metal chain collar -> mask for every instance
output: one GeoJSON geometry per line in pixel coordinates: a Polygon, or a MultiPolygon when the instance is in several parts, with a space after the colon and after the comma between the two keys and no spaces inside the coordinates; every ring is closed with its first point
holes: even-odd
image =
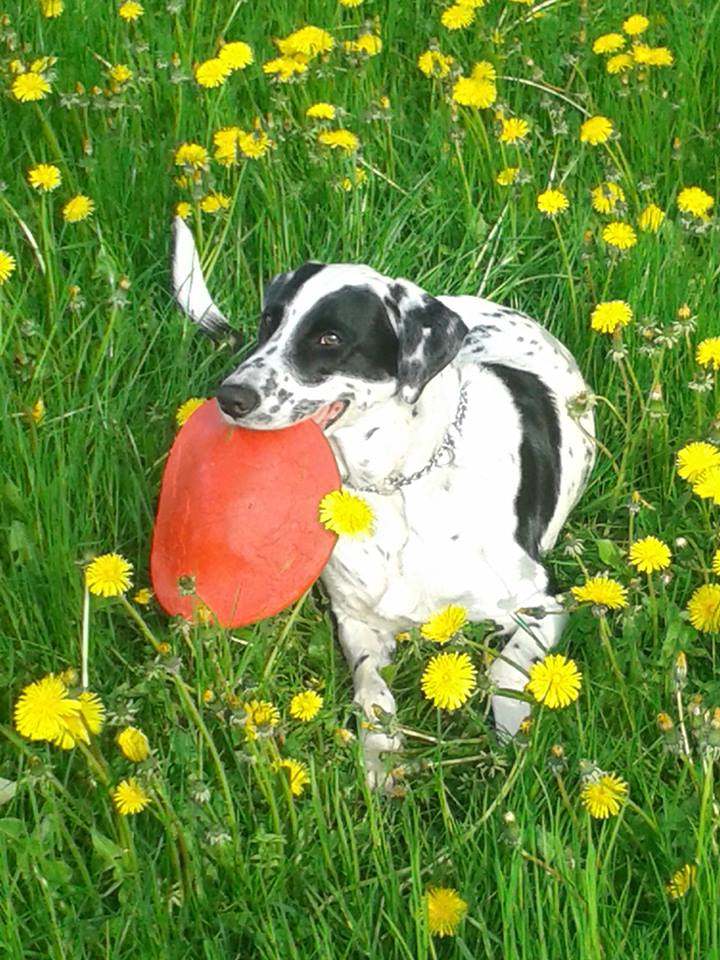
{"type": "Polygon", "coordinates": [[[460,392],[457,410],[453,422],[448,426],[442,439],[427,463],[422,468],[409,475],[391,474],[387,479],[383,488],[371,485],[360,487],[349,484],[355,491],[379,494],[387,494],[391,490],[397,490],[414,482],[424,476],[437,466],[445,466],[451,464],[455,457],[455,445],[461,434],[461,430],[467,411],[467,387],[462,385],[460,392]]]}

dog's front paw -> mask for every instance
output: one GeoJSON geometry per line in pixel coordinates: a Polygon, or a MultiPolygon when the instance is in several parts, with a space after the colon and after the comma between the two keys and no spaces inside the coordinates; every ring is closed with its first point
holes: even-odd
{"type": "Polygon", "coordinates": [[[403,741],[400,735],[383,731],[369,724],[362,724],[360,735],[366,779],[369,787],[374,790],[384,790],[391,793],[396,784],[396,779],[393,775],[392,770],[396,765],[396,754],[402,749],[403,741]]]}

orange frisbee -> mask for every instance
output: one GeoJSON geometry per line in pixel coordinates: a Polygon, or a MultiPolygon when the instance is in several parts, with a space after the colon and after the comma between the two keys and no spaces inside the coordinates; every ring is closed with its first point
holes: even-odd
{"type": "Polygon", "coordinates": [[[166,613],[191,618],[201,600],[222,627],[244,626],[275,614],[299,598],[321,573],[337,539],[318,520],[319,502],[325,494],[340,487],[339,472],[330,447],[320,427],[310,420],[277,431],[255,431],[226,424],[214,398],[194,412],[179,432],[171,449],[162,480],[151,551],[151,578],[156,597],[166,613]]]}

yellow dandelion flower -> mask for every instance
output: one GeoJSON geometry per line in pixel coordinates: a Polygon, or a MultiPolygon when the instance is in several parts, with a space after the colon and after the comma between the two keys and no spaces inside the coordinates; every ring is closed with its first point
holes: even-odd
{"type": "Polygon", "coordinates": [[[606,64],[606,70],[608,74],[613,75],[626,73],[634,68],[634,60],[631,54],[625,53],[621,53],[609,58],[606,64]]]}
{"type": "Polygon", "coordinates": [[[604,819],[618,814],[628,792],[628,786],[621,778],[614,774],[603,774],[586,784],[581,793],[581,800],[583,805],[593,818],[604,819]]]}
{"type": "Polygon", "coordinates": [[[132,762],[138,763],[147,759],[150,754],[149,742],[147,736],[139,729],[132,726],[127,726],[118,735],[116,739],[117,744],[123,755],[132,762]]]}
{"type": "Polygon", "coordinates": [[[51,91],[51,85],[40,72],[29,71],[20,74],[16,77],[11,86],[11,91],[16,100],[23,102],[34,102],[44,99],[51,91]]]}
{"type": "Polygon", "coordinates": [[[310,778],[308,769],[305,764],[292,759],[284,759],[275,764],[275,770],[283,774],[287,779],[292,796],[297,797],[303,793],[305,786],[310,783],[310,778]]]}
{"type": "Polygon", "coordinates": [[[40,0],[40,9],[42,16],[51,19],[59,17],[62,13],[64,9],[64,5],[63,0],[40,0]]]}
{"type": "Polygon", "coordinates": [[[331,120],[335,118],[336,113],[336,109],[332,104],[324,102],[318,102],[308,107],[305,113],[306,117],[313,119],[331,120]]]}
{"type": "Polygon", "coordinates": [[[175,209],[175,215],[179,217],[184,220],[188,218],[191,212],[191,206],[189,202],[185,201],[181,201],[176,204],[175,209]]]}
{"type": "Polygon", "coordinates": [[[514,167],[507,167],[498,172],[496,179],[497,184],[501,186],[509,186],[516,182],[519,172],[520,167],[514,167]]]}
{"type": "Polygon", "coordinates": [[[708,468],[720,466],[720,449],[709,443],[704,442],[691,442],[679,450],[676,460],[676,464],[679,476],[691,482],[697,480],[708,468]]]}
{"type": "Polygon", "coordinates": [[[366,172],[362,167],[356,166],[351,177],[344,177],[342,180],[340,185],[343,190],[348,191],[361,186],[367,182],[368,176],[366,172]]]}
{"type": "Polygon", "coordinates": [[[618,221],[613,221],[605,226],[602,232],[602,238],[608,245],[622,251],[630,249],[637,243],[637,236],[633,227],[629,224],[618,221]]]}
{"type": "Polygon", "coordinates": [[[634,14],[629,17],[623,22],[622,27],[623,31],[629,36],[638,36],[646,31],[650,22],[646,16],[639,14],[634,14]]]}
{"type": "Polygon", "coordinates": [[[54,745],[64,750],[72,749],[78,742],[89,743],[89,734],[97,734],[101,731],[105,717],[105,708],[100,699],[96,694],[86,691],[82,691],[77,698],[80,708],[78,712],[67,717],[61,721],[61,731],[51,740],[54,745]]]}
{"type": "Polygon", "coordinates": [[[141,18],[144,14],[144,8],[140,3],[135,0],[126,0],[118,9],[118,15],[127,22],[132,22],[141,18]]]}
{"type": "Polygon", "coordinates": [[[447,29],[453,31],[463,29],[469,26],[474,22],[475,16],[474,10],[471,6],[460,3],[456,3],[443,11],[440,20],[442,25],[447,29]]]}
{"type": "Polygon", "coordinates": [[[450,604],[431,617],[421,627],[420,633],[424,638],[440,644],[447,643],[461,631],[468,621],[466,607],[450,604]]]}
{"type": "Polygon", "coordinates": [[[331,34],[320,28],[313,26],[306,26],[282,39],[278,39],[274,41],[281,54],[290,57],[298,55],[312,57],[330,52],[335,42],[331,34]]]}
{"type": "Polygon", "coordinates": [[[720,584],[705,584],[695,590],[687,606],[690,621],[697,630],[705,632],[717,632],[720,628],[720,584]]]}
{"type": "Polygon", "coordinates": [[[640,65],[660,67],[669,67],[673,65],[674,61],[674,57],[671,51],[666,47],[652,47],[642,44],[635,43],[632,49],[633,58],[636,64],[640,65]]]}
{"type": "Polygon", "coordinates": [[[475,63],[471,72],[471,79],[479,81],[489,81],[493,83],[497,80],[497,72],[495,66],[489,61],[483,60],[475,63]]]}
{"type": "Polygon", "coordinates": [[[0,249],[0,286],[2,286],[10,277],[16,269],[16,261],[13,255],[2,249],[0,249]]]}
{"type": "Polygon", "coordinates": [[[50,192],[56,189],[61,183],[61,174],[59,169],[56,165],[40,163],[30,168],[27,172],[28,183],[36,190],[43,192],[50,192]]]}
{"type": "Polygon", "coordinates": [[[629,562],[641,572],[650,573],[665,569],[671,564],[671,550],[664,542],[653,536],[648,536],[634,542],[631,546],[629,553],[629,562]]]}
{"type": "Polygon", "coordinates": [[[178,427],[182,427],[192,415],[194,412],[205,404],[207,398],[202,398],[194,397],[187,400],[182,404],[178,408],[175,415],[176,422],[178,427]]]}
{"type": "Polygon", "coordinates": [[[597,332],[613,334],[618,327],[623,327],[629,324],[633,318],[632,308],[623,300],[615,300],[598,304],[591,313],[591,328],[597,332]]]}
{"type": "Polygon", "coordinates": [[[417,62],[417,66],[426,77],[440,79],[447,77],[454,62],[454,57],[442,54],[439,50],[427,50],[420,55],[417,62]]]}
{"type": "Polygon", "coordinates": [[[365,0],[339,0],[339,4],[344,7],[349,8],[354,8],[362,4],[365,0]]]}
{"type": "Polygon", "coordinates": [[[525,688],[533,696],[535,700],[551,709],[563,708],[567,706],[578,698],[581,686],[582,676],[573,660],[559,654],[546,656],[541,662],[533,664],[529,672],[530,678],[525,688]]]}
{"type": "Polygon", "coordinates": [[[711,337],[705,339],[698,344],[696,352],[696,360],[702,367],[710,367],[716,371],[720,369],[720,337],[711,337]]]}
{"type": "Polygon", "coordinates": [[[616,183],[610,181],[606,181],[591,190],[592,202],[592,206],[597,212],[606,214],[614,212],[618,204],[624,203],[625,199],[625,195],[623,189],[616,183]]]}
{"type": "Polygon", "coordinates": [[[665,218],[665,214],[655,203],[650,203],[643,209],[638,218],[638,228],[643,232],[656,233],[659,229],[665,218]]]}
{"type": "Polygon", "coordinates": [[[88,590],[94,595],[106,597],[112,597],[120,595],[129,590],[132,584],[131,576],[133,567],[127,560],[117,553],[111,553],[96,557],[86,568],[85,577],[88,590]]]}
{"type": "Polygon", "coordinates": [[[359,145],[359,138],[353,133],[346,129],[341,128],[333,131],[323,131],[317,136],[318,143],[330,149],[343,151],[347,153],[351,153],[357,150],[359,145]]]}
{"type": "Polygon", "coordinates": [[[682,212],[689,213],[700,219],[707,220],[711,210],[715,202],[713,197],[701,188],[697,187],[688,187],[680,191],[677,198],[677,203],[678,207],[682,212]]]}
{"type": "Polygon", "coordinates": [[[595,54],[601,54],[616,53],[624,48],[626,40],[624,36],[619,33],[610,33],[599,36],[594,42],[592,49],[595,54]]]}
{"type": "Polygon", "coordinates": [[[219,192],[213,192],[203,197],[200,201],[199,205],[201,210],[206,213],[213,214],[229,208],[232,199],[226,194],[219,192]]]}
{"type": "Polygon", "coordinates": [[[183,142],[176,150],[174,156],[174,162],[176,166],[182,166],[190,168],[193,170],[198,170],[207,168],[209,160],[208,152],[202,145],[192,142],[183,142]]]}
{"type": "Polygon", "coordinates": [[[110,78],[115,84],[120,85],[128,82],[133,77],[133,73],[126,64],[115,64],[109,69],[108,74],[110,78]]]}
{"type": "Polygon", "coordinates": [[[697,867],[693,864],[686,864],[674,873],[671,879],[666,886],[667,893],[674,899],[678,899],[684,897],[695,884],[697,876],[697,867]]]}
{"type": "Polygon", "coordinates": [[[429,933],[434,936],[443,937],[455,935],[458,927],[467,912],[468,905],[453,888],[429,888],[425,896],[425,906],[429,933]]]}
{"type": "Polygon", "coordinates": [[[572,587],[571,591],[575,599],[580,603],[589,603],[611,609],[620,609],[627,606],[627,591],[622,585],[613,579],[603,576],[590,577],[581,587],[572,587]]]}
{"type": "Polygon", "coordinates": [[[421,679],[421,686],[424,694],[437,708],[454,711],[466,702],[476,687],[476,671],[468,655],[464,653],[443,653],[432,658],[426,667],[421,679]]]}
{"type": "Polygon", "coordinates": [[[536,201],[538,210],[551,218],[566,211],[569,207],[569,200],[565,193],[559,189],[548,189],[538,195],[536,201]]]}
{"type": "Polygon", "coordinates": [[[238,145],[240,150],[244,157],[252,159],[259,159],[266,155],[273,145],[272,141],[266,133],[259,128],[248,133],[241,133],[238,139],[238,145]]]}
{"type": "Polygon", "coordinates": [[[278,708],[269,701],[253,699],[248,702],[243,704],[243,709],[249,722],[254,726],[258,728],[272,728],[278,725],[280,718],[280,714],[278,708]]]}
{"type": "Polygon", "coordinates": [[[585,121],[581,126],[580,131],[580,141],[594,145],[603,144],[609,140],[612,134],[614,129],[612,121],[606,117],[602,116],[594,116],[585,121]]]}
{"type": "Polygon", "coordinates": [[[201,86],[207,88],[216,88],[222,86],[232,71],[232,69],[227,62],[217,57],[207,60],[197,65],[194,72],[196,82],[201,86]]]}
{"type": "Polygon", "coordinates": [[[452,100],[459,105],[469,107],[483,109],[491,106],[497,100],[497,88],[492,81],[465,77],[461,77],[455,82],[452,92],[452,100]]]}
{"type": "Polygon", "coordinates": [[[239,161],[241,152],[240,143],[241,138],[246,136],[246,132],[237,126],[228,126],[220,129],[213,134],[213,142],[216,148],[214,158],[220,163],[226,166],[236,165],[239,161]]]}
{"type": "Polygon", "coordinates": [[[720,548],[714,552],[711,564],[713,572],[720,576],[720,548]]]}
{"type": "Polygon", "coordinates": [[[339,535],[354,537],[360,537],[372,535],[374,522],[374,516],[371,508],[366,500],[345,490],[335,490],[325,495],[319,503],[319,520],[329,530],[339,535]]]}
{"type": "Polygon", "coordinates": [[[498,136],[499,140],[504,143],[513,144],[520,142],[525,139],[529,132],[529,124],[524,119],[518,118],[503,119],[501,122],[501,130],[498,136]]]}
{"type": "Polygon", "coordinates": [[[243,70],[254,62],[254,58],[252,48],[246,42],[240,41],[232,41],[222,44],[217,54],[217,58],[227,65],[231,71],[243,70]]]}
{"type": "Polygon", "coordinates": [[[720,505],[720,466],[712,466],[695,479],[693,483],[693,492],[703,499],[711,499],[716,505],[720,505]]]}
{"type": "Polygon", "coordinates": [[[293,696],[289,708],[290,716],[294,719],[306,722],[312,720],[316,716],[323,704],[323,697],[318,694],[315,691],[307,690],[293,696]]]}
{"type": "Polygon", "coordinates": [[[78,194],[66,202],[62,208],[62,217],[68,223],[77,223],[85,220],[93,214],[95,207],[94,201],[89,197],[83,194],[78,194]]]}
{"type": "Polygon", "coordinates": [[[44,419],[46,411],[45,403],[41,397],[37,400],[31,409],[30,414],[31,419],[35,424],[39,424],[44,419]]]}
{"type": "Polygon", "coordinates": [[[146,587],[137,590],[132,599],[137,604],[143,606],[147,606],[151,601],[153,597],[153,591],[146,587]]]}
{"type": "Polygon", "coordinates": [[[364,33],[355,40],[345,41],[343,44],[344,51],[348,53],[362,53],[369,57],[375,56],[381,52],[382,48],[382,38],[372,33],[364,33]]]}
{"type": "Polygon", "coordinates": [[[14,709],[14,717],[15,727],[22,736],[34,741],[52,741],[61,734],[68,719],[79,714],[81,709],[79,701],[70,698],[65,683],[57,676],[51,674],[38,681],[34,682],[24,687],[14,709]]]}
{"type": "Polygon", "coordinates": [[[288,82],[294,78],[307,72],[309,59],[301,55],[284,56],[266,61],[263,65],[262,69],[265,74],[276,78],[281,82],[288,82]]]}
{"type": "Polygon", "coordinates": [[[112,794],[112,799],[115,807],[122,816],[133,815],[143,811],[151,802],[151,798],[135,778],[128,778],[120,782],[112,794]]]}

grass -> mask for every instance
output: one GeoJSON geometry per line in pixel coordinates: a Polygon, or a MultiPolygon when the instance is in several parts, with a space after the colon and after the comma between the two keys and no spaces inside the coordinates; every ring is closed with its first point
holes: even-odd
{"type": "MultiPolygon", "coordinates": [[[[538,4],[539,18],[525,5],[491,0],[468,29],[451,33],[440,26],[437,4],[369,1],[353,11],[324,0],[259,9],[243,3],[147,2],[143,19],[125,24],[108,5],[69,2],[58,20],[45,19],[33,3],[11,11],[0,27],[2,103],[0,246],[16,258],[17,269],[0,288],[2,451],[0,495],[1,644],[0,943],[7,958],[308,958],[561,957],[704,958],[720,956],[717,766],[707,740],[718,732],[692,715],[691,696],[703,695],[702,712],[720,706],[717,633],[695,631],[685,613],[692,591],[713,579],[709,562],[718,543],[717,506],[695,496],[673,467],[677,450],[689,440],[718,440],[718,387],[712,375],[704,392],[687,387],[703,374],[694,359],[697,342],[715,332],[720,254],[716,225],[681,215],[675,198],[686,185],[717,195],[717,116],[719,2],[538,4]],[[254,627],[226,632],[171,623],[153,606],[141,615],[168,653],[157,656],[121,602],[92,600],[90,686],[108,707],[108,723],[88,749],[66,751],[22,739],[12,725],[12,706],[25,684],[79,663],[84,563],[114,549],[133,561],[136,586],[144,585],[157,492],[178,406],[190,396],[208,396],[234,362],[228,347],[210,347],[173,308],[166,284],[170,215],[186,199],[216,298],[238,329],[253,335],[264,280],[307,259],[367,262],[390,275],[411,277],[433,292],[476,293],[522,308],[567,342],[594,387],[601,449],[591,484],[549,562],[563,590],[605,570],[629,588],[629,607],[599,620],[584,608],[573,615],[562,645],[584,672],[580,700],[563,711],[538,710],[530,735],[502,749],[488,729],[483,693],[454,715],[439,715],[420,695],[419,679],[431,650],[416,637],[400,649],[392,680],[408,742],[406,791],[392,799],[365,790],[356,743],[343,744],[335,730],[352,728],[350,679],[315,600],[254,627]],[[345,40],[378,15],[384,52],[360,63],[336,50],[296,85],[270,84],[258,65],[275,55],[271,40],[310,21],[345,40]],[[525,147],[499,143],[492,111],[450,107],[451,82],[425,79],[415,64],[433,37],[467,72],[481,58],[497,65],[499,104],[533,125],[525,147]],[[212,148],[212,132],[234,122],[249,130],[258,115],[277,147],[267,156],[226,170],[213,162],[194,193],[174,186],[173,150],[186,139],[212,148]],[[591,41],[648,7],[648,43],[672,48],[674,66],[609,77],[591,41]],[[652,199],[668,214],[658,234],[639,233],[636,247],[616,257],[599,236],[608,218],[591,210],[590,189],[609,176],[624,187],[628,223],[652,199]],[[154,796],[146,812],[125,819],[112,812],[109,789],[133,771],[113,742],[129,717],[147,733],[154,755],[136,772],[154,796]],[[627,780],[630,798],[615,818],[592,820],[579,804],[584,759],[627,780]],[[342,106],[363,147],[356,158],[321,151],[303,111],[318,99],[342,106]],[[250,42],[257,62],[215,91],[192,82],[192,63],[211,57],[220,36],[250,42]],[[432,885],[456,888],[470,909],[454,938],[431,938],[422,899],[432,885]],[[11,95],[11,61],[55,54],[50,97],[21,104],[11,95]],[[629,542],[652,533],[674,550],[670,576],[638,577],[626,561],[629,542]],[[630,302],[635,316],[610,359],[611,338],[590,331],[591,308],[609,298],[630,302]],[[241,703],[251,695],[274,701],[284,717],[273,738],[246,741],[241,703]],[[289,697],[310,684],[325,696],[319,719],[302,725],[287,719],[289,697]],[[579,125],[592,113],[610,116],[621,138],[595,147],[578,142],[579,125]],[[307,763],[312,783],[295,799],[272,768],[279,755],[307,763]],[[29,189],[25,171],[39,161],[58,164],[64,183],[47,196],[29,189]],[[564,186],[571,208],[553,222],[538,213],[535,197],[551,183],[564,186]],[[61,204],[79,191],[93,198],[96,213],[83,223],[64,223],[61,204]],[[683,864],[697,864],[697,881],[684,898],[670,899],[664,887],[683,864]],[[231,207],[218,215],[201,214],[196,201],[211,188],[227,193],[231,207]],[[119,92],[109,94],[105,64],[126,63],[135,75],[119,92]],[[689,730],[690,757],[668,749],[680,725],[680,708],[689,730]],[[521,166],[521,183],[500,188],[494,178],[505,165],[521,166]],[[686,687],[672,680],[680,651],[689,663],[686,687]],[[366,184],[345,192],[339,185],[360,166],[366,184]],[[680,331],[672,326],[683,303],[694,318],[680,331]],[[673,715],[673,733],[657,729],[661,710],[673,715]],[[41,397],[47,411],[38,424],[28,414],[41,397]]],[[[483,664],[483,630],[474,627],[459,645],[483,664]]]]}

